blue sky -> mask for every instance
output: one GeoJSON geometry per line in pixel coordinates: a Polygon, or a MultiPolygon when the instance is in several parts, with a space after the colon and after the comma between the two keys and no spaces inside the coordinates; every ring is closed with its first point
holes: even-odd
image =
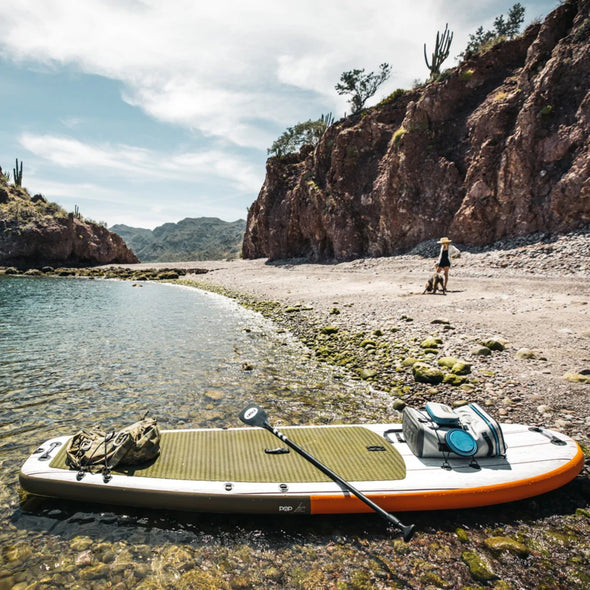
{"type": "MultiPolygon", "coordinates": [[[[409,88],[429,75],[423,56],[423,43],[431,53],[437,30],[443,30],[446,22],[454,33],[451,54],[442,68],[457,65],[455,57],[465,48],[469,35],[480,25],[490,29],[496,16],[507,13],[514,2],[499,0],[313,0],[219,0],[206,4],[193,0],[0,0],[0,166],[11,173],[17,157],[23,164],[23,184],[31,194],[40,193],[72,212],[77,204],[83,216],[112,225],[119,223],[149,228],[188,217],[214,216],[229,221],[245,218],[264,181],[267,149],[287,127],[331,112],[338,119],[351,108],[333,89],[342,72],[356,68],[375,72],[383,61],[392,65],[392,75],[367,106],[374,104],[397,88],[409,88]]],[[[520,1],[526,9],[525,24],[543,18],[560,3],[556,0],[520,1]]]]}

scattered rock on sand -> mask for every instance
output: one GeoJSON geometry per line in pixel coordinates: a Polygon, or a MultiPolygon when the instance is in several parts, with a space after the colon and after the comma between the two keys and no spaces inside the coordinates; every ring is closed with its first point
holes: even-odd
{"type": "Polygon", "coordinates": [[[501,351],[505,350],[505,344],[499,340],[495,339],[489,339],[485,341],[482,344],[490,350],[495,351],[501,351]]]}
{"type": "Polygon", "coordinates": [[[444,379],[444,375],[440,369],[431,366],[423,362],[416,362],[412,367],[413,376],[416,381],[420,383],[437,384],[441,383],[444,379]]]}
{"type": "Polygon", "coordinates": [[[484,544],[487,548],[496,553],[501,553],[506,552],[511,553],[520,557],[526,557],[530,552],[526,545],[508,537],[502,536],[497,536],[495,537],[489,537],[484,540],[484,544]]]}
{"type": "Polygon", "coordinates": [[[581,383],[590,384],[590,374],[586,374],[581,372],[580,373],[574,372],[569,372],[564,375],[564,379],[570,382],[577,383],[581,383]]]}

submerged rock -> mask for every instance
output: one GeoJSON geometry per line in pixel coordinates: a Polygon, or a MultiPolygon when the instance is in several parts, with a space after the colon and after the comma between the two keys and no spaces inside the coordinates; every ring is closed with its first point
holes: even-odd
{"type": "Polygon", "coordinates": [[[508,552],[521,557],[526,557],[530,552],[526,545],[508,537],[500,536],[496,537],[491,537],[484,539],[484,545],[489,549],[497,553],[508,552]]]}
{"type": "Polygon", "coordinates": [[[32,555],[33,551],[32,547],[28,543],[24,542],[21,542],[14,545],[2,547],[1,554],[4,561],[10,563],[17,563],[23,561],[32,555]]]}
{"type": "Polygon", "coordinates": [[[466,564],[473,579],[479,582],[487,582],[498,579],[498,577],[491,569],[482,556],[472,551],[464,551],[461,555],[462,561],[466,564]]]}
{"type": "Polygon", "coordinates": [[[368,368],[360,368],[358,372],[360,377],[363,379],[369,379],[373,378],[378,375],[378,371],[374,369],[368,368]]]}

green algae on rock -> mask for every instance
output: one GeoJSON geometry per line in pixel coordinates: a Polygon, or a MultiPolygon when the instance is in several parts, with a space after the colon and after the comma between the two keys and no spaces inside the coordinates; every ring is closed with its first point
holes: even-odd
{"type": "Polygon", "coordinates": [[[466,377],[449,373],[445,375],[443,379],[443,383],[454,386],[458,386],[463,385],[466,381],[466,377]]]}
{"type": "Polygon", "coordinates": [[[335,326],[325,326],[320,329],[321,334],[327,335],[331,335],[336,334],[339,332],[339,328],[335,326]]]}
{"type": "Polygon", "coordinates": [[[473,551],[463,551],[461,554],[462,561],[466,564],[473,579],[480,582],[487,582],[498,579],[498,577],[491,569],[483,557],[473,551]]]}
{"type": "Polygon", "coordinates": [[[461,543],[466,543],[469,541],[469,537],[467,533],[464,528],[458,527],[455,531],[456,534],[461,543]]]}
{"type": "Polygon", "coordinates": [[[505,343],[499,340],[495,339],[489,339],[485,341],[484,340],[483,345],[492,351],[501,351],[505,350],[505,343]]]}
{"type": "Polygon", "coordinates": [[[573,372],[568,372],[562,377],[566,380],[570,382],[577,383],[590,384],[590,374],[586,374],[573,372]]]}
{"type": "Polygon", "coordinates": [[[458,362],[458,359],[454,357],[446,356],[441,358],[437,361],[438,365],[445,368],[450,369],[458,362]]]}
{"type": "Polygon", "coordinates": [[[494,537],[487,537],[483,542],[487,548],[496,553],[507,552],[522,557],[526,557],[530,552],[526,545],[508,537],[502,536],[498,536],[494,537]]]}
{"type": "Polygon", "coordinates": [[[465,361],[457,361],[450,369],[451,373],[458,375],[466,375],[471,373],[471,364],[465,361]]]}
{"type": "Polygon", "coordinates": [[[486,346],[475,346],[470,352],[471,355],[478,356],[490,356],[491,354],[491,349],[486,346]]]}
{"type": "Polygon", "coordinates": [[[442,382],[444,378],[444,375],[440,369],[431,366],[426,363],[418,361],[412,365],[412,371],[415,381],[422,383],[432,384],[436,385],[442,382]]]}
{"type": "Polygon", "coordinates": [[[430,336],[422,341],[419,346],[424,349],[437,349],[444,341],[439,337],[434,336],[430,336]]]}

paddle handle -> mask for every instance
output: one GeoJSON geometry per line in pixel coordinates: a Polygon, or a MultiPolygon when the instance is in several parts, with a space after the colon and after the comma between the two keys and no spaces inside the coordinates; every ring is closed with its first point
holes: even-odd
{"type": "Polygon", "coordinates": [[[311,463],[326,475],[339,484],[345,489],[350,492],[370,507],[381,516],[402,531],[404,541],[408,541],[412,538],[414,531],[414,525],[405,525],[393,515],[382,508],[368,497],[327,467],[306,451],[293,442],[266,421],[264,421],[263,426],[265,428],[311,463]]]}

